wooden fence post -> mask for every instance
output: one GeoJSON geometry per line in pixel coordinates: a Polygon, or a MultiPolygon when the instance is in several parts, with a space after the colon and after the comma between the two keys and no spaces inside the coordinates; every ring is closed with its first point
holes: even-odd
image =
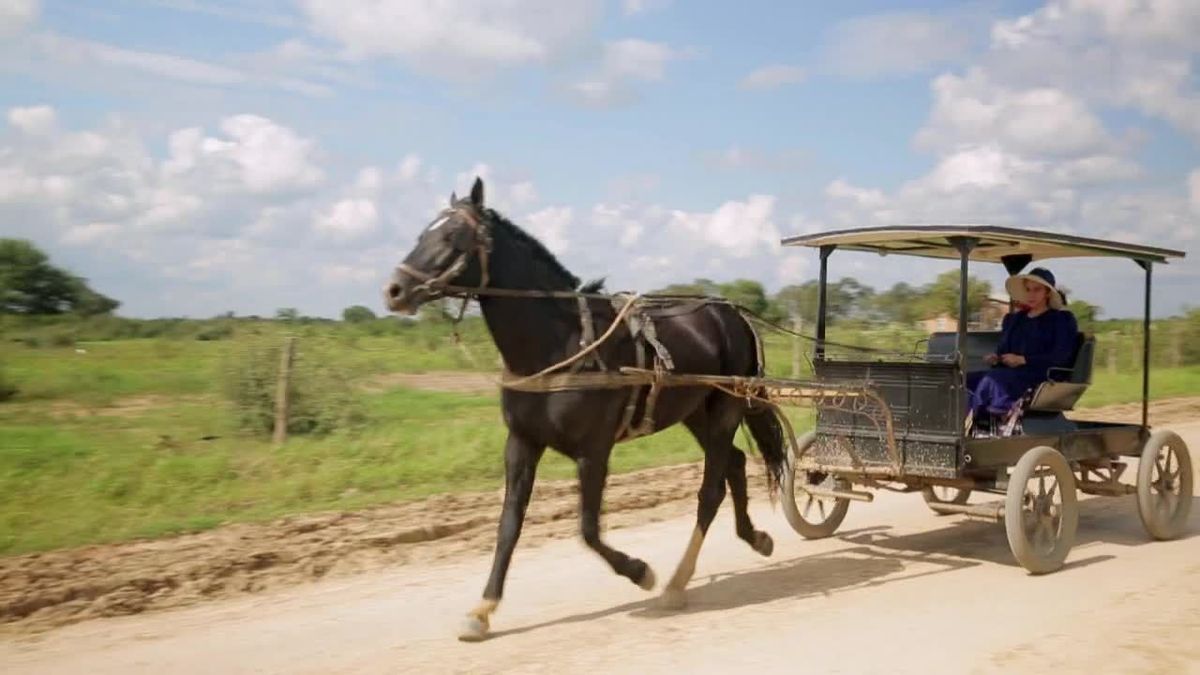
{"type": "MultiPolygon", "coordinates": [[[[797,379],[801,377],[802,352],[803,348],[802,342],[800,337],[797,335],[793,337],[792,378],[797,379]]],[[[793,318],[793,331],[801,334],[802,320],[798,315],[793,318]]]]}
{"type": "Polygon", "coordinates": [[[291,371],[294,359],[296,337],[287,337],[282,353],[277,385],[275,420],[273,434],[273,442],[277,445],[281,445],[286,441],[290,402],[289,397],[291,371]]]}

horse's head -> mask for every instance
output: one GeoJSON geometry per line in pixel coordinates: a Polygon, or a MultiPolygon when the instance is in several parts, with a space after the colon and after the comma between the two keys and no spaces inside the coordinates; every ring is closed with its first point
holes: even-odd
{"type": "Polygon", "coordinates": [[[477,177],[469,196],[460,200],[452,193],[449,206],[438,214],[420,235],[415,246],[394,271],[390,282],[384,289],[385,304],[390,311],[414,314],[419,306],[446,293],[447,287],[474,288],[486,286],[488,282],[487,266],[492,244],[490,228],[484,209],[484,189],[482,181],[477,177]]]}

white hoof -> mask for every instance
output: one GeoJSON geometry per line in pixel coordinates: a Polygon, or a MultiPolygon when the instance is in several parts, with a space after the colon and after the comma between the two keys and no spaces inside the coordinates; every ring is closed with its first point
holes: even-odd
{"type": "Polygon", "coordinates": [[[642,589],[646,591],[654,590],[653,589],[656,583],[656,578],[654,573],[648,565],[641,579],[637,584],[642,589]]]}
{"type": "Polygon", "coordinates": [[[687,605],[686,591],[667,587],[659,597],[659,606],[661,609],[675,611],[684,609],[687,605]]]}
{"type": "Polygon", "coordinates": [[[468,615],[463,621],[460,627],[458,635],[458,640],[466,642],[476,642],[481,641],[487,638],[489,628],[487,619],[483,619],[473,615],[468,615]]]}

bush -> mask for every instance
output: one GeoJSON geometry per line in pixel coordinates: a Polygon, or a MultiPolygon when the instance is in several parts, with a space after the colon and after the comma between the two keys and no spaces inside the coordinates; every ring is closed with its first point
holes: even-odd
{"type": "MultiPolygon", "coordinates": [[[[338,429],[352,428],[361,424],[365,418],[363,406],[345,373],[330,365],[333,359],[322,358],[319,342],[298,341],[290,379],[288,433],[323,435],[338,429]]],[[[232,405],[238,425],[245,430],[258,434],[269,435],[274,427],[277,386],[283,341],[276,339],[236,340],[223,365],[222,381],[224,393],[232,405]]]]}
{"type": "Polygon", "coordinates": [[[3,364],[0,364],[0,403],[9,400],[17,394],[18,389],[7,376],[3,364]]]}
{"type": "Polygon", "coordinates": [[[203,328],[196,334],[195,339],[201,341],[211,341],[227,339],[233,336],[234,331],[232,326],[228,324],[217,324],[203,328]]]}

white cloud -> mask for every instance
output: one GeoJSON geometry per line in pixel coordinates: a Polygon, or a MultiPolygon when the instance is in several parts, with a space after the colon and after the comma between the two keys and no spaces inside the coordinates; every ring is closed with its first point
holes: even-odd
{"type": "Polygon", "coordinates": [[[711,213],[692,213],[681,211],[672,211],[670,227],[708,242],[724,253],[737,258],[745,258],[762,249],[773,251],[778,250],[780,235],[772,219],[776,198],[769,195],[752,195],[745,201],[727,201],[711,213]]]}
{"type": "Polygon", "coordinates": [[[1200,169],[1196,169],[1189,174],[1188,183],[1189,197],[1193,212],[1200,214],[1200,169]]]}
{"type": "Polygon", "coordinates": [[[1135,109],[1145,114],[1165,120],[1195,137],[1200,139],[1200,97],[1193,68],[1200,45],[1200,4],[1183,0],[1148,0],[1138,3],[1095,0],[1053,0],[1040,9],[1012,20],[997,22],[992,31],[992,46],[985,63],[993,78],[1005,84],[1025,87],[1048,86],[1060,88],[1091,102],[1135,109]]]}
{"type": "Polygon", "coordinates": [[[337,43],[350,55],[357,58],[388,56],[399,57],[424,70],[453,77],[472,78],[495,68],[545,62],[577,43],[592,27],[600,15],[601,3],[597,0],[439,0],[396,0],[388,3],[375,0],[354,0],[333,4],[319,0],[300,0],[312,31],[337,43]]]}
{"type": "Polygon", "coordinates": [[[9,124],[27,134],[42,134],[50,132],[56,127],[57,121],[56,111],[51,106],[42,105],[27,107],[15,107],[10,109],[7,116],[9,124]]]}
{"type": "Polygon", "coordinates": [[[1101,123],[1082,100],[1058,89],[1046,87],[1015,90],[995,85],[981,69],[973,69],[965,76],[943,75],[932,81],[935,103],[928,123],[916,136],[917,145],[926,149],[944,150],[966,143],[998,142],[1005,147],[1030,156],[1077,156],[1108,151],[1115,147],[1101,123]]]}
{"type": "Polygon", "coordinates": [[[405,182],[411,181],[417,177],[420,171],[422,164],[421,158],[415,154],[407,154],[397,167],[397,174],[400,179],[405,182]]]}
{"type": "Polygon", "coordinates": [[[62,236],[61,240],[64,244],[80,246],[93,244],[98,240],[117,234],[120,230],[120,226],[112,223],[103,223],[97,222],[72,227],[62,236]]]}
{"type": "Polygon", "coordinates": [[[794,65],[776,64],[761,67],[747,74],[740,82],[740,88],[751,90],[765,90],[778,88],[787,85],[802,82],[806,76],[805,69],[794,65]]]}
{"type": "Polygon", "coordinates": [[[655,82],[664,80],[667,66],[671,62],[691,58],[696,53],[692,50],[677,50],[666,44],[634,39],[624,39],[606,43],[599,70],[584,80],[573,83],[567,90],[575,100],[585,105],[601,107],[623,104],[636,98],[635,82],[655,82]]]}
{"type": "Polygon", "coordinates": [[[47,65],[56,64],[73,70],[85,69],[94,76],[94,69],[105,68],[111,73],[129,74],[197,86],[222,88],[237,87],[265,87],[310,96],[329,96],[333,90],[328,86],[299,77],[271,72],[271,68],[258,67],[254,58],[242,59],[243,63],[235,65],[226,65],[165,53],[129,49],[101,42],[60,35],[52,32],[33,33],[28,40],[22,43],[22,61],[19,66],[41,76],[47,65]]]}
{"type": "Polygon", "coordinates": [[[604,237],[610,240],[615,236],[621,248],[629,248],[639,243],[646,229],[642,219],[635,215],[633,207],[626,205],[612,205],[600,203],[593,206],[591,216],[592,224],[606,233],[604,237]]]}
{"type": "Polygon", "coordinates": [[[528,228],[532,234],[548,248],[554,254],[559,255],[567,251],[569,247],[569,241],[567,231],[573,219],[573,210],[569,207],[547,207],[528,216],[528,228]]]}
{"type": "Polygon", "coordinates": [[[622,0],[622,11],[625,16],[632,16],[661,10],[667,7],[671,4],[671,0],[622,0]]]}
{"type": "Polygon", "coordinates": [[[341,241],[357,240],[375,231],[378,225],[379,217],[378,210],[375,203],[368,199],[341,199],[328,210],[315,218],[313,226],[317,233],[328,238],[341,241]]]}
{"type": "Polygon", "coordinates": [[[235,69],[187,58],[160,53],[132,50],[92,41],[46,33],[39,36],[39,41],[44,51],[58,60],[94,64],[99,63],[128,68],[152,75],[201,85],[233,85],[247,82],[247,76],[235,69]]]}
{"type": "Polygon", "coordinates": [[[358,286],[367,285],[371,286],[372,290],[383,285],[383,281],[386,276],[385,270],[341,264],[321,265],[319,275],[321,283],[328,286],[337,286],[354,285],[358,286]]]}
{"type": "Polygon", "coordinates": [[[781,285],[787,285],[801,283],[808,278],[810,265],[809,256],[800,255],[797,251],[780,257],[776,277],[781,285]]]}
{"type": "Polygon", "coordinates": [[[836,73],[850,77],[869,78],[890,75],[905,75],[920,72],[933,67],[960,61],[968,55],[972,46],[973,35],[978,29],[979,17],[967,14],[939,15],[922,12],[896,12],[852,18],[837,25],[829,33],[823,57],[829,68],[836,73]]]}
{"type": "Polygon", "coordinates": [[[220,126],[227,138],[205,136],[203,130],[196,128],[180,129],[169,136],[169,155],[162,167],[169,176],[192,177],[197,180],[214,181],[219,185],[261,194],[310,188],[322,181],[323,173],[313,162],[314,143],[296,134],[293,130],[256,115],[242,114],[222,119],[220,126]]]}
{"type": "Polygon", "coordinates": [[[38,0],[0,0],[0,36],[8,36],[18,34],[34,23],[38,15],[40,9],[38,0]]]}

